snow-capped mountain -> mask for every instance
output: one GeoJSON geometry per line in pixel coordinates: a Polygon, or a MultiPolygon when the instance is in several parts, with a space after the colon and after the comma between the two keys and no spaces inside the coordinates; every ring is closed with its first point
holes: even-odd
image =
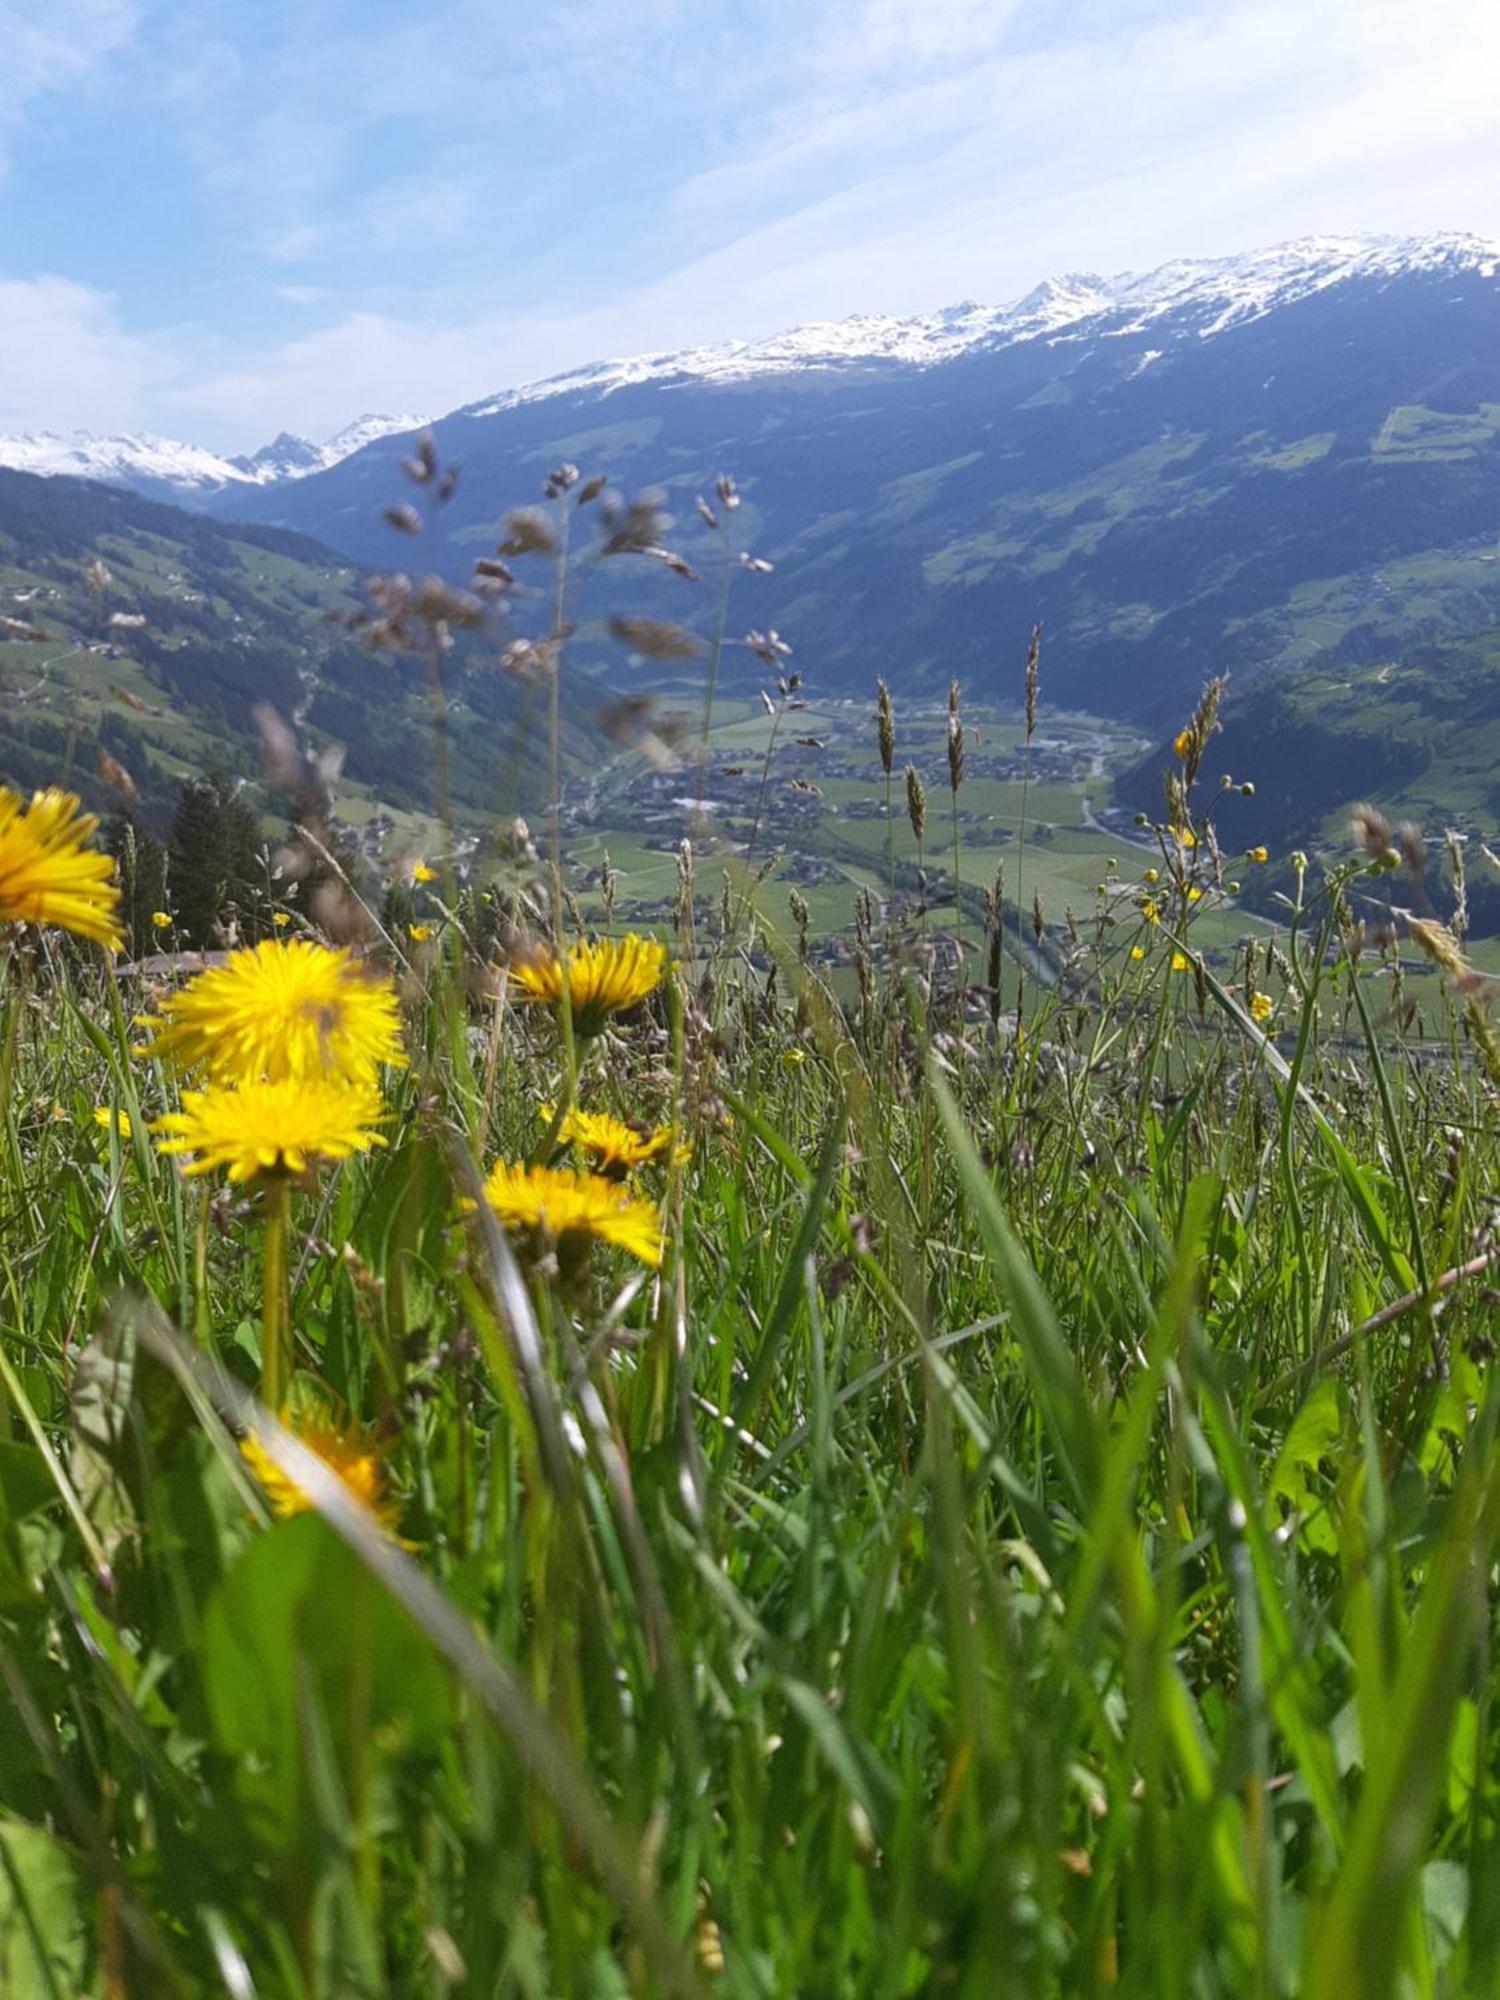
{"type": "Polygon", "coordinates": [[[0,466],[47,476],[69,476],[125,486],[148,497],[197,506],[234,488],[260,487],[326,470],[354,452],[387,437],[420,431],[425,420],[415,415],[383,416],[366,414],[320,445],[285,431],[252,455],[226,457],[192,444],[141,432],[99,436],[84,432],[65,436],[46,431],[0,437],[0,466]]]}
{"type": "Polygon", "coordinates": [[[81,432],[66,436],[44,431],[0,437],[0,465],[45,476],[69,476],[151,491],[190,501],[220,490],[225,484],[248,477],[229,461],[201,447],[144,433],[102,436],[81,432]]]}
{"type": "Polygon", "coordinates": [[[1143,274],[1071,273],[1045,280],[1018,300],[998,307],[967,302],[915,317],[866,315],[809,324],[759,340],[740,341],[603,361],[504,391],[466,406],[454,415],[475,419],[557,396],[604,394],[654,381],[744,382],[781,374],[875,366],[930,367],[965,355],[1040,339],[1136,334],[1171,318],[1176,339],[1209,338],[1342,283],[1383,281],[1418,273],[1468,273],[1491,278],[1500,270],[1500,241],[1457,232],[1415,237],[1315,236],[1232,257],[1174,261],[1143,274]]]}
{"type": "MultiPolygon", "coordinates": [[[[807,324],[771,336],[601,361],[499,392],[455,410],[445,423],[481,419],[557,398],[599,398],[648,385],[737,385],[793,376],[819,377],[918,370],[1030,343],[1069,343],[1136,336],[1162,328],[1161,342],[1139,358],[1138,370],[1171,357],[1174,348],[1243,327],[1322,292],[1357,284],[1377,287],[1412,276],[1494,278],[1500,271],[1500,241],[1452,232],[1417,236],[1316,236],[1224,258],[1174,261],[1145,273],[1070,273],[1050,278],[1003,306],[964,302],[911,318],[871,313],[807,324]]],[[[212,503],[221,514],[249,489],[274,487],[324,472],[387,437],[415,433],[430,420],[414,414],[363,416],[320,444],[286,431],[252,454],[226,457],[189,443],[144,434],[60,436],[46,432],[0,438],[0,465],[41,473],[97,479],[191,506],[212,503]]]]}
{"type": "MultiPolygon", "coordinates": [[[[437,451],[464,471],[431,545],[462,576],[505,508],[535,497],[542,468],[567,458],[626,492],[664,485],[686,560],[710,566],[690,498],[730,471],[749,502],[738,528],[775,567],[740,615],[784,620],[822,688],[865,690],[873,671],[921,688],[954,672],[985,688],[1035,618],[1044,621],[1054,697],[1115,714],[1173,714],[1211,671],[1303,664],[1330,643],[1379,659],[1418,635],[1500,618],[1500,243],[1454,233],[1416,238],[1314,237],[1237,257],[1173,262],[1142,274],[1056,276],[1006,306],[965,303],[911,318],[867,315],[753,340],[600,363],[477,401],[435,422],[437,451]]],[[[402,490],[387,452],[364,450],[305,478],[225,491],[211,511],[307,534],[375,567],[401,560],[385,515],[402,490]]],[[[670,579],[619,576],[633,609],[692,617],[670,579]]]]}
{"type": "MultiPolygon", "coordinates": [[[[765,587],[825,686],[863,687],[875,661],[894,679],[995,673],[997,620],[1045,621],[1052,688],[1078,705],[1153,717],[1190,697],[1206,671],[1305,663],[1331,643],[1380,657],[1415,635],[1500,620],[1500,243],[1467,234],[1310,238],[1239,256],[1173,262],[1141,274],[1055,276],[1005,306],[967,302],[911,318],[867,314],[757,339],[597,363],[473,402],[433,424],[437,448],[464,476],[433,527],[432,558],[463,576],[506,508],[535,496],[541,467],[569,458],[625,491],[666,484],[689,555],[697,526],[689,496],[730,471],[752,504],[755,550],[776,565],[765,587]]],[[[322,445],[286,436],[238,463],[154,439],[0,441],[0,462],[107,479],[226,518],[296,531],[372,567],[399,560],[387,514],[404,492],[389,434],[419,427],[403,417],[364,420],[322,445]]],[[[667,578],[630,582],[642,612],[680,613],[667,578]]]]}

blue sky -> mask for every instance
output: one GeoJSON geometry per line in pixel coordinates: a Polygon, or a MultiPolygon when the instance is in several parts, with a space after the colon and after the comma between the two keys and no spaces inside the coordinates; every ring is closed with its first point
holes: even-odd
{"type": "Polygon", "coordinates": [[[769,332],[807,319],[1013,297],[1052,271],[1130,269],[1322,231],[1468,229],[1500,237],[1500,0],[731,0],[0,0],[0,428],[150,428],[225,449],[252,447],[283,427],[322,437],[365,410],[437,413],[492,391],[598,357],[769,332]]]}

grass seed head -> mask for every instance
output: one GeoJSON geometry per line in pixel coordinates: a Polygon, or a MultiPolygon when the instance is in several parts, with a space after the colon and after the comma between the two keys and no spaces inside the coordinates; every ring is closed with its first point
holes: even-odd
{"type": "Polygon", "coordinates": [[[908,814],[914,837],[919,844],[925,836],[926,817],[926,794],[921,779],[914,766],[907,765],[905,777],[908,814]]]}
{"type": "Polygon", "coordinates": [[[886,684],[882,678],[877,684],[877,729],[879,749],[883,771],[887,778],[891,776],[893,769],[895,742],[895,730],[894,717],[890,694],[886,684]]]}

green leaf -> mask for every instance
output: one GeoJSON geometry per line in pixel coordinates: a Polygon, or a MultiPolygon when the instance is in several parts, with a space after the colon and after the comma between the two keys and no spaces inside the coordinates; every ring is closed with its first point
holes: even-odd
{"type": "Polygon", "coordinates": [[[741,1426],[752,1430],[779,1351],[805,1299],[804,1265],[816,1246],[842,1152],[844,1133],[842,1107],[828,1127],[798,1231],[782,1269],[781,1278],[744,1385],[736,1401],[735,1418],[741,1426]]]}
{"type": "Polygon", "coordinates": [[[298,1708],[311,1701],[347,1785],[357,1757],[368,1756],[371,1738],[389,1752],[433,1741],[444,1731],[451,1715],[446,1674],[416,1625],[318,1516],[307,1514],[279,1524],[255,1540],[221,1586],[205,1614],[202,1649],[208,1707],[217,1743],[238,1765],[235,1782],[261,1837],[283,1848],[300,1844],[311,1807],[308,1733],[298,1708]]]}
{"type": "Polygon", "coordinates": [[[1014,1329],[1049,1430],[1078,1502],[1090,1506],[1098,1483],[1100,1449],[1096,1423],[1052,1307],[1011,1227],[948,1087],[934,1067],[928,1075],[950,1150],[994,1270],[1011,1310],[1014,1329]]]}
{"type": "Polygon", "coordinates": [[[70,2000],[89,1989],[92,1923],[80,1870],[65,1848],[45,1829],[9,1817],[0,1819],[0,1990],[8,2000],[70,2000]]]}
{"type": "MultiPolygon", "coordinates": [[[[1316,1475],[1324,1459],[1332,1455],[1343,1434],[1345,1422],[1345,1396],[1341,1384],[1332,1376],[1322,1379],[1299,1410],[1283,1442],[1268,1485],[1268,1498],[1279,1498],[1304,1518],[1301,1533],[1306,1544],[1328,1554],[1337,1552],[1338,1536],[1328,1513],[1327,1500],[1316,1484],[1316,1475]]],[[[1281,1525],[1275,1509],[1269,1509],[1269,1525],[1274,1529],[1281,1525]]]]}
{"type": "Polygon", "coordinates": [[[18,1441],[0,1439],[0,1506],[5,1520],[13,1522],[22,1520],[39,1511],[57,1499],[57,1488],[44,1460],[36,1450],[18,1441]]]}

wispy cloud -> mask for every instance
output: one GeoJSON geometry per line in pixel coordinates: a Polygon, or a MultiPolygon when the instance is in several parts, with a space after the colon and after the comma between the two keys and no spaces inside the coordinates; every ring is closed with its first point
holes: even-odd
{"type": "Polygon", "coordinates": [[[0,173],[6,166],[6,143],[47,98],[82,88],[93,73],[128,43],[139,25],[142,0],[22,0],[0,0],[0,173]]]}
{"type": "MultiPolygon", "coordinates": [[[[439,0],[419,12],[349,0],[288,12],[227,0],[210,12],[142,0],[131,82],[147,94],[195,205],[208,281],[154,309],[148,284],[77,314],[73,361],[94,408],[94,353],[123,342],[121,402],[215,444],[244,445],[283,425],[327,433],[362,406],[447,408],[514,382],[609,354],[678,346],[863,310],[913,311],[967,296],[1007,299],[1056,269],[1137,267],[1323,229],[1500,228],[1500,7],[1483,0],[1220,0],[847,0],[810,10],[799,0],[753,0],[719,11],[677,0],[562,0],[496,29],[491,0],[439,0]],[[140,365],[130,344],[168,319],[157,365],[140,365]]],[[[27,59],[33,99],[68,83],[50,28],[27,59]]],[[[64,8],[125,33],[130,0],[56,0],[64,8]]],[[[49,407],[66,401],[61,361],[49,407]]]]}
{"type": "Polygon", "coordinates": [[[62,277],[45,275],[26,279],[0,277],[0,327],[4,327],[4,352],[0,370],[0,430],[145,427],[160,409],[158,395],[184,367],[183,356],[168,353],[160,339],[132,333],[121,324],[115,303],[104,294],[62,277]]]}

